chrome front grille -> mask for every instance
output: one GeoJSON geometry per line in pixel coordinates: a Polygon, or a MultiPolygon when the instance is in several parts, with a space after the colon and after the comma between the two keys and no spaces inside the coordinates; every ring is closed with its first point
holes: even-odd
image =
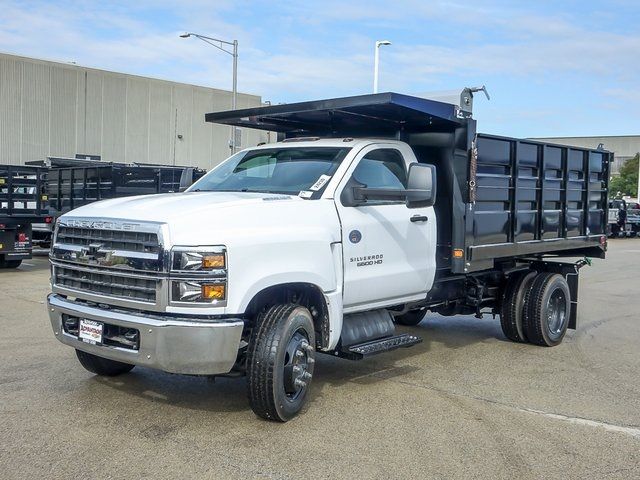
{"type": "Polygon", "coordinates": [[[73,246],[88,247],[95,244],[100,244],[102,249],[113,250],[120,250],[134,252],[158,254],[161,248],[158,239],[157,233],[133,231],[113,230],[107,230],[66,226],[60,226],[58,230],[56,243],[59,243],[73,246]]]}
{"type": "Polygon", "coordinates": [[[163,247],[162,225],[158,223],[143,223],[96,218],[61,218],[56,230],[50,256],[52,267],[52,284],[54,292],[94,302],[161,312],[167,304],[166,256],[163,247]]]}
{"type": "Polygon", "coordinates": [[[54,285],[95,295],[102,295],[110,297],[151,303],[155,303],[160,279],[138,276],[126,276],[110,271],[101,271],[56,265],[53,272],[54,285]]]}

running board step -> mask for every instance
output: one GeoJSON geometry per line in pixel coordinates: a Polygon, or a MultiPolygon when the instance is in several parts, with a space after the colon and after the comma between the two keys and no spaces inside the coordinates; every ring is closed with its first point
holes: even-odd
{"type": "Polygon", "coordinates": [[[343,358],[354,360],[360,360],[369,356],[401,348],[409,347],[422,342],[422,338],[411,334],[401,334],[394,336],[375,340],[346,347],[342,350],[338,351],[338,355],[343,358]]]}

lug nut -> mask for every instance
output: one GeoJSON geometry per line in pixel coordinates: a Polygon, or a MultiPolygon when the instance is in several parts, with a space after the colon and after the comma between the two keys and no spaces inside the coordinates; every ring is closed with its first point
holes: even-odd
{"type": "Polygon", "coordinates": [[[307,386],[307,383],[299,378],[294,381],[294,385],[298,388],[303,388],[307,386]]]}
{"type": "Polygon", "coordinates": [[[293,366],[293,373],[298,374],[302,372],[302,368],[300,366],[296,365],[297,366],[293,366]]]}
{"type": "Polygon", "coordinates": [[[302,377],[304,380],[308,380],[311,379],[312,375],[308,372],[304,372],[304,375],[303,373],[302,377]]]}

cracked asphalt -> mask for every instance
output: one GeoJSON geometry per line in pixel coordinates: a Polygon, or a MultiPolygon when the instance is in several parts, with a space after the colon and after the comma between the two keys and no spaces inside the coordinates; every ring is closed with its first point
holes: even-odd
{"type": "Polygon", "coordinates": [[[609,258],[581,271],[578,331],[570,331],[562,345],[551,349],[507,342],[496,320],[431,315],[417,327],[402,329],[423,336],[423,344],[356,363],[321,355],[317,363],[310,402],[304,414],[287,424],[266,423],[253,415],[246,400],[244,379],[208,379],[173,375],[141,368],[114,379],[99,378],[83,370],[71,349],[55,341],[43,304],[49,288],[47,258],[39,255],[16,271],[0,271],[0,476],[4,479],[57,478],[366,478],[615,479],[640,477],[640,239],[611,240],[609,258]]]}

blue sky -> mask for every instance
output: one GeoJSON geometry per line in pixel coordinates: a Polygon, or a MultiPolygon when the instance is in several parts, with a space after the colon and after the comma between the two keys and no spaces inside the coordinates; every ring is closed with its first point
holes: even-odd
{"type": "Polygon", "coordinates": [[[221,88],[231,88],[231,58],[195,39],[178,39],[179,32],[190,31],[221,38],[239,40],[239,89],[278,103],[366,93],[372,89],[373,46],[376,39],[388,39],[394,44],[381,50],[380,90],[410,93],[458,90],[465,86],[487,85],[492,100],[476,99],[475,112],[480,131],[515,136],[611,135],[640,134],[640,2],[635,0],[583,1],[420,1],[416,0],[320,1],[159,1],[115,2],[0,0],[0,51],[221,88]]]}

